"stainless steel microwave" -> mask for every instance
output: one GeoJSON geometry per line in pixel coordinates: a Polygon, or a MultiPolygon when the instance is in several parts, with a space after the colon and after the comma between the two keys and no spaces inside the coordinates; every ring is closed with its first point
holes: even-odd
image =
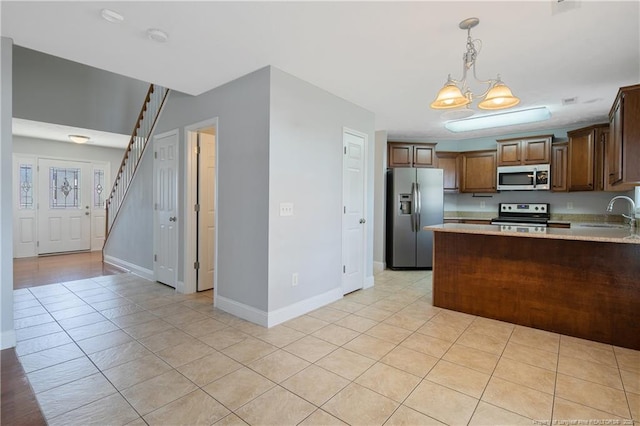
{"type": "Polygon", "coordinates": [[[550,164],[539,164],[537,165],[507,166],[497,167],[497,190],[549,190],[551,186],[550,164]]]}

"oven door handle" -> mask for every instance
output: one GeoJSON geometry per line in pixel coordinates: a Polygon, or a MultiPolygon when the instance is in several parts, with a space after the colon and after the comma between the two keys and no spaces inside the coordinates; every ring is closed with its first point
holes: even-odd
{"type": "Polygon", "coordinates": [[[533,172],[533,188],[535,189],[537,185],[537,167],[534,167],[533,172]]]}

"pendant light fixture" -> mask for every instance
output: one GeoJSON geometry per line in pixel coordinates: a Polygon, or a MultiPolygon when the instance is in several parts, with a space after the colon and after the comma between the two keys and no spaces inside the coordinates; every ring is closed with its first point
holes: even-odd
{"type": "Polygon", "coordinates": [[[481,80],[476,77],[476,60],[482,46],[481,40],[471,38],[471,29],[479,24],[479,18],[468,18],[459,23],[459,28],[467,31],[466,51],[463,55],[463,71],[461,80],[452,79],[450,74],[446,83],[430,106],[435,109],[448,109],[466,106],[478,98],[483,98],[478,104],[478,108],[488,110],[495,110],[513,107],[519,103],[520,99],[514,96],[509,87],[502,82],[498,74],[497,79],[481,80]],[[468,70],[472,70],[474,79],[481,84],[487,84],[487,89],[481,95],[474,94],[468,86],[467,77],[468,70]]]}

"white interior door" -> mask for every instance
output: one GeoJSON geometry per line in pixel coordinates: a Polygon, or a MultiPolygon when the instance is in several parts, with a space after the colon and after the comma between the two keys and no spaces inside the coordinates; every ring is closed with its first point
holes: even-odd
{"type": "Polygon", "coordinates": [[[92,169],[90,163],[72,161],[48,159],[38,159],[38,254],[44,254],[74,251],[89,250],[91,246],[91,190],[92,182],[91,173],[92,169]]]}
{"type": "Polygon", "coordinates": [[[349,131],[345,131],[343,135],[343,220],[342,224],[343,230],[343,275],[342,286],[344,294],[363,288],[364,278],[364,256],[366,220],[364,215],[365,201],[365,162],[366,140],[364,135],[349,131]]]}
{"type": "MultiPolygon", "coordinates": [[[[198,260],[199,264],[197,286],[197,291],[202,291],[212,289],[214,284],[215,232],[215,194],[216,158],[215,135],[205,131],[198,134],[199,142],[199,158],[198,203],[200,207],[198,218],[198,260]]],[[[216,129],[211,128],[212,132],[216,129]]]]}
{"type": "Polygon", "coordinates": [[[154,223],[155,228],[154,239],[155,254],[154,259],[154,272],[155,280],[175,288],[177,283],[178,236],[177,221],[177,180],[178,160],[177,156],[178,132],[174,131],[154,137],[153,147],[154,151],[154,204],[155,208],[154,223]]]}
{"type": "Polygon", "coordinates": [[[36,212],[37,198],[36,200],[37,166],[35,157],[21,156],[14,155],[13,184],[13,254],[15,258],[28,257],[32,257],[37,255],[36,244],[37,240],[36,229],[37,231],[36,221],[37,217],[36,212]]]}

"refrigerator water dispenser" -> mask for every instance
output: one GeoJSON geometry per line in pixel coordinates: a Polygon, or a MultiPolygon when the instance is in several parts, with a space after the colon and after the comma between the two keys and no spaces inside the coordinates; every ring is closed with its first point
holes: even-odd
{"type": "Polygon", "coordinates": [[[408,215],[412,214],[412,207],[411,194],[399,194],[398,198],[399,202],[399,210],[398,215],[408,215]]]}

